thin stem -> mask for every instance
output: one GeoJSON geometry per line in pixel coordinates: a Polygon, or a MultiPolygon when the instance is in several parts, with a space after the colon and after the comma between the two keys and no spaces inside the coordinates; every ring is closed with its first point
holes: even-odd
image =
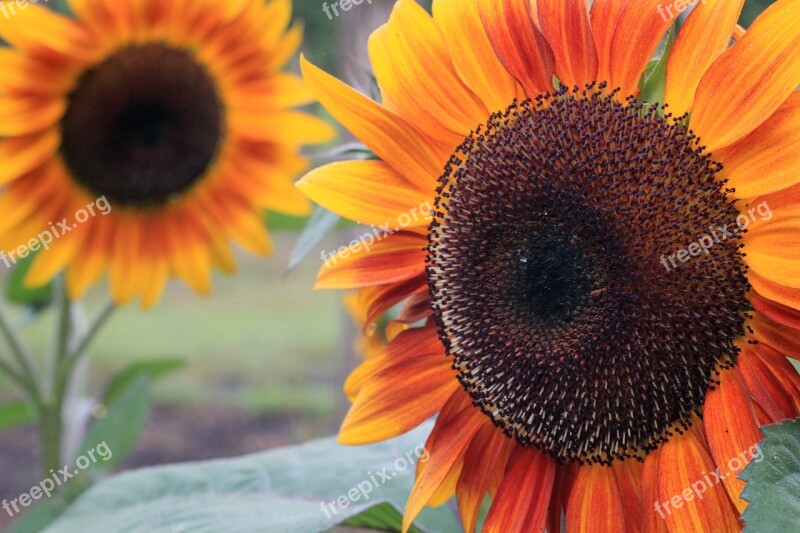
{"type": "Polygon", "coordinates": [[[63,360],[62,367],[71,368],[85,353],[97,335],[116,309],[114,302],[109,302],[90,326],[87,332],[78,343],[76,348],[68,353],[63,360]]]}
{"type": "Polygon", "coordinates": [[[29,394],[33,395],[35,391],[32,383],[29,379],[10,364],[2,359],[0,359],[0,371],[5,374],[14,382],[23,388],[29,394]]]}
{"type": "MultiPolygon", "coordinates": [[[[20,382],[21,385],[26,384],[26,389],[32,394],[32,399],[37,400],[41,398],[42,386],[33,358],[12,323],[4,307],[0,304],[0,329],[5,337],[11,350],[11,353],[18,364],[22,374],[26,379],[20,382]]],[[[20,374],[15,372],[12,376],[20,374]]]]}

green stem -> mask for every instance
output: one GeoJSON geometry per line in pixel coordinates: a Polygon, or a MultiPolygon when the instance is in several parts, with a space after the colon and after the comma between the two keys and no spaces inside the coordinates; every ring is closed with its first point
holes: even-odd
{"type": "MultiPolygon", "coordinates": [[[[22,386],[23,386],[30,395],[32,400],[37,401],[41,399],[43,387],[32,356],[24,344],[21,338],[12,323],[4,307],[0,304],[0,329],[5,337],[11,350],[12,355],[18,364],[20,371],[16,372],[12,369],[9,375],[22,386]]],[[[7,371],[12,368],[6,363],[3,363],[3,368],[7,371]]]]}

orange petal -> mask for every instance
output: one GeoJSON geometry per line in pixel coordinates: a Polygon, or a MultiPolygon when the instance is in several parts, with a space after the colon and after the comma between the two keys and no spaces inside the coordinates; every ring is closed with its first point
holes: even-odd
{"type": "Polygon", "coordinates": [[[798,330],[780,325],[759,314],[749,323],[753,331],[753,338],[781,352],[789,357],[800,360],[800,335],[798,335],[798,330]]]}
{"type": "Polygon", "coordinates": [[[542,33],[553,50],[555,61],[555,73],[561,83],[570,87],[574,85],[583,86],[596,80],[598,68],[598,59],[590,24],[587,0],[538,0],[538,18],[542,33]]]}
{"type": "Polygon", "coordinates": [[[800,310],[800,289],[796,288],[787,287],[778,283],[772,282],[752,271],[748,272],[748,280],[753,288],[759,293],[773,301],[796,310],[800,310]]]}
{"type": "Polygon", "coordinates": [[[625,520],[626,531],[630,533],[639,533],[643,530],[644,516],[642,498],[642,486],[643,464],[635,459],[629,459],[622,461],[615,461],[613,467],[622,503],[625,520]]]}
{"type": "Polygon", "coordinates": [[[428,212],[423,213],[427,205],[428,210],[432,208],[433,190],[427,192],[410,183],[399,173],[382,161],[366,160],[337,162],[319,167],[306,174],[297,184],[298,188],[313,201],[335,213],[354,221],[382,227],[388,224],[388,230],[393,231],[400,226],[400,218],[409,219],[407,226],[427,226],[430,221],[428,212]]]}
{"type": "MultiPolygon", "coordinates": [[[[486,423],[486,418],[477,408],[472,405],[468,395],[458,386],[443,409],[425,446],[429,455],[428,461],[418,463],[417,477],[406,506],[401,530],[405,533],[421,511],[437,493],[452,471],[460,463],[479,428],[486,423]]],[[[453,381],[458,383],[454,376],[453,381]]]]}
{"type": "Polygon", "coordinates": [[[478,6],[481,18],[495,53],[508,71],[522,84],[528,97],[532,98],[553,88],[552,81],[555,67],[553,53],[539,29],[532,23],[531,2],[511,0],[478,0],[478,6]]]}
{"type": "Polygon", "coordinates": [[[753,346],[748,344],[742,347],[742,352],[739,357],[738,367],[752,397],[773,422],[800,417],[800,375],[785,356],[774,350],[764,345],[753,346]]]}
{"type": "Polygon", "coordinates": [[[670,52],[667,65],[665,100],[669,105],[671,113],[681,115],[692,110],[697,87],[701,79],[713,61],[729,47],[732,34],[740,15],[745,0],[705,0],[697,4],[681,28],[670,52]]]}
{"type": "Polygon", "coordinates": [[[800,122],[800,92],[795,91],[767,121],[741,140],[716,152],[713,157],[725,166],[721,176],[729,180],[726,186],[735,189],[733,196],[737,198],[747,198],[771,193],[782,190],[800,183],[800,160],[797,156],[797,147],[800,143],[800,130],[797,126],[800,122]]]}
{"type": "Polygon", "coordinates": [[[596,0],[592,3],[590,14],[593,35],[598,57],[598,81],[610,81],[610,68],[612,43],[619,19],[631,0],[596,0]]]}
{"type": "Polygon", "coordinates": [[[474,438],[467,451],[464,460],[466,467],[463,471],[457,486],[457,499],[459,509],[466,533],[473,533],[477,522],[482,504],[493,478],[504,471],[511,452],[516,446],[514,441],[506,436],[497,428],[487,421],[480,429],[474,438]]]}
{"type": "Polygon", "coordinates": [[[602,533],[612,531],[623,531],[625,527],[625,518],[621,496],[614,471],[611,467],[597,464],[580,466],[568,500],[566,518],[568,531],[579,531],[589,533],[602,533]]]}
{"type": "Polygon", "coordinates": [[[362,289],[359,294],[359,305],[366,309],[367,313],[367,319],[365,323],[365,330],[369,330],[372,326],[373,322],[392,307],[405,299],[417,294],[427,293],[427,277],[425,274],[404,281],[395,283],[390,283],[378,286],[362,289]]]}
{"type": "Polygon", "coordinates": [[[620,96],[625,97],[638,94],[638,82],[659,43],[674,20],[669,17],[664,17],[659,14],[658,7],[662,5],[662,0],[631,0],[619,18],[612,42],[609,69],[611,88],[621,87],[620,96]]]}
{"type": "Polygon", "coordinates": [[[41,132],[55,125],[62,117],[66,108],[66,99],[61,97],[55,98],[40,96],[28,96],[20,97],[0,96],[0,136],[11,137],[41,132]]]}
{"type": "Polygon", "coordinates": [[[446,357],[439,355],[404,358],[374,374],[361,388],[341,427],[339,441],[345,444],[365,444],[393,438],[414,428],[441,410],[445,403],[460,386],[451,367],[452,362],[446,357]]]}
{"type": "Polygon", "coordinates": [[[442,174],[444,167],[443,160],[434,150],[430,143],[425,139],[410,125],[381,106],[301,58],[301,62],[304,78],[312,91],[325,108],[350,131],[397,171],[424,190],[434,190],[437,178],[442,174]]]}
{"type": "Polygon", "coordinates": [[[356,368],[348,377],[344,386],[344,391],[349,399],[353,400],[361,389],[371,378],[376,373],[395,364],[401,360],[419,356],[426,357],[435,357],[434,361],[446,357],[444,347],[439,339],[437,326],[427,326],[423,327],[411,328],[401,332],[377,353],[371,356],[356,368]]]}
{"type": "Polygon", "coordinates": [[[648,533],[668,533],[669,531],[665,520],[666,514],[663,505],[660,501],[659,496],[659,478],[658,474],[659,468],[660,448],[652,451],[645,456],[642,470],[642,498],[644,515],[643,528],[648,533]]]}
{"type": "Polygon", "coordinates": [[[14,180],[30,172],[43,164],[54,155],[60,144],[60,135],[55,128],[41,134],[37,134],[26,137],[14,137],[0,141],[0,160],[2,164],[0,168],[0,184],[4,184],[9,181],[14,180]]]}
{"type": "Polygon", "coordinates": [[[445,39],[458,75],[469,88],[480,98],[484,105],[490,112],[501,111],[508,107],[517,96],[517,83],[497,57],[488,38],[480,17],[477,0],[434,0],[432,7],[433,16],[437,26],[441,29],[445,39]]]}
{"type": "Polygon", "coordinates": [[[408,231],[385,236],[382,240],[377,240],[374,235],[353,242],[335,255],[325,258],[325,263],[319,274],[315,289],[357,288],[403,281],[423,273],[425,269],[427,239],[423,236],[408,231]]]}
{"type": "Polygon", "coordinates": [[[64,56],[84,60],[91,60],[96,53],[92,49],[92,44],[86,31],[72,20],[41,5],[27,4],[24,9],[15,9],[11,4],[4,4],[8,11],[13,11],[14,15],[6,16],[0,27],[0,37],[15,47],[30,51],[40,57],[53,59],[60,58],[64,56]]]}
{"type": "Polygon", "coordinates": [[[531,448],[517,448],[508,465],[505,476],[493,501],[484,526],[484,531],[494,533],[510,533],[541,532],[545,526],[555,478],[556,464],[552,458],[531,448]]]}
{"type": "Polygon", "coordinates": [[[745,255],[744,261],[754,272],[770,281],[795,288],[800,288],[800,205],[783,208],[771,208],[771,219],[759,220],[755,223],[751,224],[743,238],[745,255]]]}
{"type": "Polygon", "coordinates": [[[703,417],[706,436],[712,456],[724,478],[723,483],[732,501],[741,514],[747,506],[747,502],[739,497],[746,483],[737,478],[738,474],[753,457],[757,443],[763,438],[746,389],[736,370],[724,370],[719,378],[721,384],[707,394],[704,407],[703,417]]]}
{"type": "Polygon", "coordinates": [[[691,121],[691,127],[711,152],[729,145],[744,137],[766,121],[800,85],[800,33],[796,30],[800,22],[800,4],[795,0],[779,0],[760,15],[741,39],[718,58],[711,66],[701,80],[696,94],[695,109],[691,121]],[[731,83],[732,75],[736,77],[737,82],[731,83]]]}
{"type": "Polygon", "coordinates": [[[700,421],[695,421],[694,427],[682,434],[675,433],[660,449],[658,468],[658,514],[665,520],[670,532],[699,531],[739,531],[738,516],[730,501],[723,485],[714,475],[717,467],[698,434],[700,421]]]}

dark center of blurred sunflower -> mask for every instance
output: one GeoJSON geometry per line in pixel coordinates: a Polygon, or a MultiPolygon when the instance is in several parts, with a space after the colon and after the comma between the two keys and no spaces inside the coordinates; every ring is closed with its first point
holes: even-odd
{"type": "Polygon", "coordinates": [[[162,204],[188,189],[203,176],[217,154],[223,133],[222,108],[216,87],[207,71],[186,51],[153,43],[121,49],[82,75],[69,99],[68,107],[61,124],[63,134],[61,152],[74,179],[97,195],[105,195],[111,202],[140,207],[162,204]]]}
{"type": "Polygon", "coordinates": [[[629,100],[626,105],[593,88],[581,91],[563,91],[510,107],[468,138],[453,157],[440,181],[436,210],[429,234],[428,276],[434,311],[442,339],[464,386],[475,402],[501,429],[524,446],[533,445],[563,462],[610,462],[623,457],[640,457],[685,427],[702,406],[706,392],[719,369],[736,363],[735,339],[742,334],[748,308],[746,271],[740,251],[741,239],[732,235],[738,211],[727,198],[716,175],[721,167],[707,157],[683,122],[629,100]],[[707,234],[713,244],[700,251],[692,244],[707,234]]]}

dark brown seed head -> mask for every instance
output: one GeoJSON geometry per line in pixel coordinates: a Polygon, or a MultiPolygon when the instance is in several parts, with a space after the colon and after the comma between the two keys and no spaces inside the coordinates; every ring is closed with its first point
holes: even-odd
{"type": "Polygon", "coordinates": [[[741,335],[748,307],[746,274],[739,237],[721,239],[708,250],[673,268],[668,256],[720,227],[734,228],[737,213],[716,175],[722,167],[710,159],[682,121],[629,99],[626,106],[600,88],[590,87],[541,96],[537,100],[513,104],[468,138],[452,157],[442,178],[429,238],[428,275],[433,308],[441,336],[462,383],[475,402],[501,429],[525,446],[533,445],[563,462],[610,462],[618,458],[643,456],[688,423],[699,410],[718,369],[735,362],[734,340],[741,335]]]}

